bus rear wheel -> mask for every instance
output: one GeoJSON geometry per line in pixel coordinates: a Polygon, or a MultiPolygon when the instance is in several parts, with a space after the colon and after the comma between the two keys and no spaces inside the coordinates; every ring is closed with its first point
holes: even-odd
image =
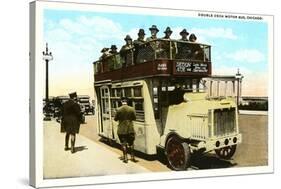
{"type": "Polygon", "coordinates": [[[166,144],[166,148],[165,148],[168,164],[170,168],[177,171],[181,171],[185,170],[189,167],[191,154],[190,151],[190,149],[187,143],[182,141],[182,140],[175,136],[173,136],[169,138],[166,144]]]}
{"type": "Polygon", "coordinates": [[[215,151],[218,156],[223,159],[230,159],[234,154],[236,150],[236,145],[231,145],[233,146],[222,147],[224,148],[216,149],[215,151]]]}

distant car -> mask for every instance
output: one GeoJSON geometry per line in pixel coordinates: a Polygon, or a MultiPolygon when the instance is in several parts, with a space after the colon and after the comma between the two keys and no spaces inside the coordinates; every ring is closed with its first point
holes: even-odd
{"type": "Polygon", "coordinates": [[[44,115],[48,114],[49,115],[53,115],[55,110],[54,99],[55,98],[51,97],[48,99],[48,106],[46,103],[46,99],[43,99],[43,113],[44,115]]]}
{"type": "Polygon", "coordinates": [[[90,96],[86,95],[79,95],[78,98],[78,102],[82,105],[83,105],[84,110],[85,114],[85,115],[90,114],[88,113],[94,114],[94,107],[91,105],[90,100],[90,96]]]}

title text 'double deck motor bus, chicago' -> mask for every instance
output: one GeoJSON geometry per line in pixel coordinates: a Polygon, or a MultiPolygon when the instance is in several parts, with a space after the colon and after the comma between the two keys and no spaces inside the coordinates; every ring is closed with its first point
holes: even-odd
{"type": "Polygon", "coordinates": [[[117,132],[117,124],[114,120],[115,111],[120,105],[120,98],[124,96],[129,97],[129,104],[135,108],[137,118],[134,122],[134,128],[136,133],[135,150],[151,155],[156,154],[159,148],[164,149],[169,167],[175,170],[186,170],[189,166],[191,156],[196,153],[206,153],[214,150],[219,158],[229,159],[234,155],[236,147],[242,140],[238,125],[238,113],[236,101],[239,83],[239,78],[232,76],[211,76],[211,49],[210,45],[173,40],[157,39],[129,49],[124,53],[117,53],[94,62],[96,110],[97,114],[97,127],[99,136],[119,143],[117,132]]]}

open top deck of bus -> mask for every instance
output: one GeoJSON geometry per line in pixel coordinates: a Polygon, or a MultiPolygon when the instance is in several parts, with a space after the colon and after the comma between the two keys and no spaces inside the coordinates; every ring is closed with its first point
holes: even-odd
{"type": "Polygon", "coordinates": [[[105,80],[118,81],[136,78],[159,77],[195,77],[199,78],[211,76],[211,46],[209,45],[178,40],[174,40],[156,39],[131,48],[121,53],[112,54],[104,58],[94,62],[95,82],[103,81],[105,80]]]}

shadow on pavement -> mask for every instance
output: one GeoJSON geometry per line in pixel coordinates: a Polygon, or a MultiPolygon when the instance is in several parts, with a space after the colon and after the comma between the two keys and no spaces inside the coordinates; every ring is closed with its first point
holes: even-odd
{"type": "MultiPolygon", "coordinates": [[[[234,166],[238,163],[234,163],[230,160],[226,160],[218,158],[215,154],[211,154],[207,153],[208,154],[200,155],[196,155],[194,154],[191,159],[191,167],[194,169],[199,169],[197,170],[204,169],[210,169],[225,168],[229,168],[234,166]]],[[[141,159],[146,159],[144,160],[152,161],[157,160],[161,162],[162,164],[167,165],[167,161],[164,150],[159,148],[157,150],[157,154],[155,155],[148,155],[138,151],[135,151],[135,156],[141,159]]],[[[111,140],[109,140],[105,138],[100,138],[99,141],[110,146],[119,149],[121,152],[121,145],[111,140]]]]}
{"type": "Polygon", "coordinates": [[[82,150],[86,150],[89,149],[85,146],[77,146],[79,147],[75,147],[75,152],[84,151],[82,150]]]}
{"type": "Polygon", "coordinates": [[[225,168],[229,168],[234,166],[238,164],[236,163],[231,162],[231,160],[226,160],[218,158],[216,155],[212,154],[206,154],[204,155],[198,156],[196,155],[191,158],[191,166],[196,169],[208,169],[225,168]]]}

